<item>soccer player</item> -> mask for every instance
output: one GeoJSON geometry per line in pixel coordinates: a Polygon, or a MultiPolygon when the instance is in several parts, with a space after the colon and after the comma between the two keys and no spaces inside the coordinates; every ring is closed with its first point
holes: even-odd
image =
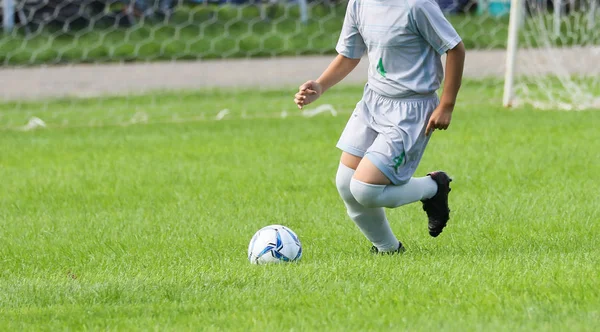
{"type": "Polygon", "coordinates": [[[434,0],[387,1],[383,0],[349,0],[341,33],[336,48],[338,55],[317,80],[308,81],[300,86],[293,100],[300,109],[313,102],[352,71],[366,51],[369,61],[368,80],[363,93],[337,144],[342,153],[336,177],[336,186],[344,202],[349,216],[373,245],[371,250],[376,253],[401,253],[406,249],[392,232],[383,207],[394,208],[421,200],[428,219],[429,234],[434,237],[440,234],[449,220],[448,200],[450,177],[443,171],[430,172],[424,177],[413,177],[432,133],[435,129],[445,130],[449,126],[462,78],[465,50],[460,37],[445,17],[434,0]],[[441,56],[446,53],[446,74],[441,99],[436,94],[444,76],[441,56]]]}

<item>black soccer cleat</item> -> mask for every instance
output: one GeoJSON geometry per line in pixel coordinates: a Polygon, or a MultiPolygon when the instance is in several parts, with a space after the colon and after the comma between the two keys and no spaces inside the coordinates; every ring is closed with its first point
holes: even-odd
{"type": "Polygon", "coordinates": [[[446,226],[449,219],[449,215],[450,211],[448,203],[448,195],[451,190],[449,185],[452,180],[444,171],[436,171],[427,174],[438,184],[437,193],[431,198],[422,201],[423,205],[423,210],[427,213],[428,219],[428,226],[429,234],[433,237],[437,237],[446,226]]]}
{"type": "Polygon", "coordinates": [[[400,241],[398,249],[392,251],[384,252],[380,252],[376,246],[372,246],[370,250],[371,254],[388,255],[401,254],[405,252],[406,250],[402,243],[400,241]]]}

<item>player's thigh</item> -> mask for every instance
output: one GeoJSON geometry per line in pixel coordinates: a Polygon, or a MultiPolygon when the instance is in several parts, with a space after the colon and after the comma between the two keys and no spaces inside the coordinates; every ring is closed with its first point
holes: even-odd
{"type": "Polygon", "coordinates": [[[359,165],[360,161],[361,163],[362,158],[351,154],[346,152],[342,152],[340,160],[341,163],[347,167],[356,170],[359,165]]]}
{"type": "Polygon", "coordinates": [[[384,113],[376,113],[374,129],[378,131],[378,135],[365,154],[355,174],[355,178],[361,177],[363,182],[375,184],[389,184],[400,185],[406,183],[414,174],[419,164],[429,140],[430,136],[425,136],[424,129],[431,113],[437,105],[437,98],[432,98],[415,101],[401,101],[393,103],[388,111],[384,113]]]}
{"type": "Polygon", "coordinates": [[[353,176],[355,179],[365,183],[383,185],[387,185],[391,183],[390,179],[380,170],[378,166],[373,163],[369,158],[362,158],[353,176]]]}
{"type": "Polygon", "coordinates": [[[363,100],[357,104],[357,106],[353,113],[350,117],[336,145],[339,149],[343,151],[340,162],[349,168],[356,169],[368,149],[374,142],[378,134],[375,130],[373,130],[370,123],[366,120],[368,117],[368,112],[364,107],[363,100]]]}
{"type": "Polygon", "coordinates": [[[414,147],[410,150],[406,150],[406,146],[405,142],[410,139],[406,137],[405,133],[399,130],[381,133],[368,150],[360,164],[355,174],[356,179],[367,183],[376,184],[389,184],[400,185],[405,183],[411,178],[415,171],[421,158],[428,137],[416,138],[418,144],[421,148],[414,147]]]}

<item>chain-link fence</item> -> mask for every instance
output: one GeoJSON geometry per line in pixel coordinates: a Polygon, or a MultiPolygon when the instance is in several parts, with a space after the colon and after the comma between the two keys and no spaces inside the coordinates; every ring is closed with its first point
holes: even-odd
{"type": "MultiPolygon", "coordinates": [[[[15,72],[14,68],[31,67],[86,64],[107,64],[111,65],[99,71],[106,73],[123,71],[147,81],[149,76],[129,67],[127,63],[189,63],[195,60],[209,60],[262,58],[269,62],[276,58],[334,54],[347,2],[330,0],[307,1],[197,0],[2,0],[4,33],[0,38],[0,61],[5,68],[4,77],[23,78],[20,84],[35,92],[51,87],[61,91],[60,96],[70,95],[55,77],[61,76],[55,67],[31,76],[29,72],[15,72]],[[38,81],[25,81],[26,76],[38,81]]],[[[519,18],[518,50],[515,87],[521,101],[543,108],[577,109],[599,107],[596,103],[600,88],[600,20],[597,0],[552,1],[548,0],[512,0],[525,8],[519,18]]],[[[506,0],[437,0],[440,7],[461,36],[467,49],[467,77],[502,76],[508,31],[510,2],[506,0]]],[[[124,82],[117,76],[110,78],[95,71],[71,72],[78,78],[95,75],[91,80],[102,81],[108,86],[117,86],[117,93],[140,92],[141,79],[124,82]]],[[[242,81],[239,77],[252,74],[259,81],[261,75],[277,75],[266,71],[258,72],[250,69],[263,68],[255,62],[244,69],[244,63],[231,65],[237,72],[225,69],[220,74],[242,81]]],[[[482,81],[481,86],[494,87],[494,97],[501,97],[501,84],[497,81],[482,81]]],[[[4,99],[20,99],[24,96],[47,97],[53,94],[5,94],[4,99]]],[[[14,109],[27,109],[34,113],[36,107],[19,102],[14,109]]],[[[200,72],[196,79],[219,76],[212,72],[200,72]]],[[[196,88],[194,84],[186,85],[179,80],[172,88],[196,88]]],[[[78,88],[88,83],[73,79],[78,88]]],[[[6,92],[15,85],[5,80],[6,92]]],[[[149,65],[145,70],[166,71],[149,65]]],[[[165,77],[153,76],[159,81],[170,81],[165,77]]],[[[107,88],[98,94],[116,92],[107,88]]],[[[318,69],[322,70],[323,60],[318,60],[318,69]]],[[[149,89],[164,87],[150,84],[149,89]]],[[[80,95],[97,95],[89,92],[80,95]]]]}

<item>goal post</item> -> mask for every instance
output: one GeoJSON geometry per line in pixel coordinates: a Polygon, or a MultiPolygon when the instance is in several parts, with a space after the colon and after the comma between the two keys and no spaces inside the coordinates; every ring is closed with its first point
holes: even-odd
{"type": "Polygon", "coordinates": [[[511,0],[511,6],[510,13],[506,56],[504,89],[503,98],[503,104],[506,108],[512,106],[515,68],[516,56],[518,41],[518,31],[520,19],[522,17],[524,8],[523,4],[523,0],[511,0]]]}
{"type": "Polygon", "coordinates": [[[528,105],[538,109],[559,110],[577,110],[600,109],[600,33],[600,25],[598,21],[597,0],[543,1],[537,0],[511,0],[509,23],[506,50],[503,97],[503,106],[508,107],[528,105]]]}

